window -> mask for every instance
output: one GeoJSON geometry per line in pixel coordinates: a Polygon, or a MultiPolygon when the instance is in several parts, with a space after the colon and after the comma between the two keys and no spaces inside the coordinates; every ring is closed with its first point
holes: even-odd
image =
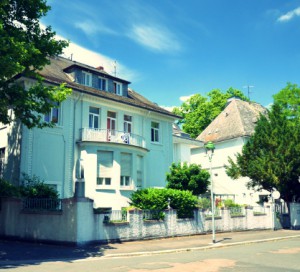
{"type": "Polygon", "coordinates": [[[126,153],[121,153],[121,169],[120,186],[123,187],[127,187],[131,186],[132,161],[132,154],[126,153]]]}
{"type": "Polygon", "coordinates": [[[5,148],[0,148],[0,178],[4,177],[3,176],[5,161],[5,148]]]}
{"type": "Polygon", "coordinates": [[[127,133],[131,133],[132,131],[132,116],[126,115],[124,115],[124,132],[127,133]]]}
{"type": "Polygon", "coordinates": [[[99,77],[98,79],[99,89],[105,91],[107,90],[107,83],[106,79],[99,77]]]}
{"type": "Polygon", "coordinates": [[[59,103],[57,102],[53,104],[55,105],[54,106],[48,114],[44,115],[44,121],[49,123],[51,122],[57,124],[59,124],[59,103]]]}
{"type": "Polygon", "coordinates": [[[151,124],[151,141],[154,142],[158,142],[160,141],[159,136],[159,123],[152,121],[151,124]]]}
{"type": "Polygon", "coordinates": [[[114,93],[118,95],[122,95],[122,84],[120,83],[114,82],[114,93]]]}
{"type": "Polygon", "coordinates": [[[98,177],[97,180],[97,185],[111,185],[111,178],[106,178],[98,177]]]}
{"type": "Polygon", "coordinates": [[[99,128],[99,120],[100,120],[99,116],[99,112],[100,112],[99,108],[93,107],[89,107],[89,128],[95,128],[93,129],[99,128]]]}
{"type": "Polygon", "coordinates": [[[83,72],[82,73],[82,84],[88,86],[92,86],[92,75],[91,73],[83,72]]]}
{"type": "Polygon", "coordinates": [[[107,116],[107,139],[108,141],[112,140],[110,139],[113,134],[113,137],[116,133],[115,134],[116,126],[116,113],[114,112],[108,111],[107,116]]]}
{"type": "Polygon", "coordinates": [[[137,188],[142,188],[143,178],[143,157],[139,155],[137,157],[137,185],[136,183],[137,188]]]}
{"type": "Polygon", "coordinates": [[[111,185],[111,181],[113,166],[113,152],[111,151],[98,151],[97,154],[98,170],[97,181],[97,185],[111,185]]]}

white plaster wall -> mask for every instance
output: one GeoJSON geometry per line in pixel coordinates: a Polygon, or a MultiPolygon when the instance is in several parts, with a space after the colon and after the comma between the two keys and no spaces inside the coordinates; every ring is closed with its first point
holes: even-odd
{"type": "Polygon", "coordinates": [[[173,155],[174,153],[174,158],[173,160],[175,163],[184,162],[190,163],[191,161],[191,149],[189,145],[184,143],[175,143],[174,146],[173,155]]]}
{"type": "MultiPolygon", "coordinates": [[[[228,161],[228,156],[235,160],[235,154],[241,152],[243,146],[246,141],[245,138],[240,137],[222,142],[215,143],[215,150],[212,159],[212,163],[213,191],[216,194],[235,194],[235,203],[243,204],[258,205],[256,203],[259,199],[260,192],[256,192],[253,190],[249,190],[246,185],[250,178],[245,177],[235,180],[234,180],[227,176],[224,166],[229,164],[228,161]]],[[[192,150],[191,160],[193,164],[194,163],[201,164],[203,168],[209,171],[210,167],[209,159],[205,152],[205,148],[197,148],[192,150]]],[[[264,195],[267,192],[263,192],[264,195]]]]}

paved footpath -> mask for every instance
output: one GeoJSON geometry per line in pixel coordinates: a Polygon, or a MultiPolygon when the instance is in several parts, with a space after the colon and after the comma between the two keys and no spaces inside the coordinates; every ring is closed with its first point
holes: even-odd
{"type": "Polygon", "coordinates": [[[99,245],[97,244],[88,246],[80,247],[57,245],[53,245],[37,243],[30,243],[14,241],[0,240],[0,267],[8,264],[17,263],[21,263],[44,262],[56,260],[75,260],[96,257],[100,257],[109,258],[123,256],[133,256],[155,254],[162,254],[165,252],[177,252],[184,251],[207,250],[217,247],[228,247],[242,244],[259,243],[284,239],[291,239],[295,237],[300,237],[300,231],[294,230],[266,230],[262,231],[250,231],[238,232],[216,233],[216,243],[212,245],[212,235],[210,234],[149,240],[125,242],[119,243],[110,243],[106,245],[99,245]]]}

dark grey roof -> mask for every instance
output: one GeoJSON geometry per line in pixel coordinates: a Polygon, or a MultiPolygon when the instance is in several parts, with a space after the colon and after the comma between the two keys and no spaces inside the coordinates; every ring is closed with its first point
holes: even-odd
{"type": "MultiPolygon", "coordinates": [[[[91,71],[100,72],[96,68],[86,65],[61,57],[51,58],[51,63],[43,68],[43,69],[38,73],[43,76],[46,82],[54,84],[59,84],[65,82],[67,87],[71,88],[75,91],[86,93],[95,96],[121,103],[148,110],[173,117],[177,119],[182,118],[160,107],[156,104],[150,101],[141,95],[134,91],[130,89],[128,91],[128,97],[120,96],[115,94],[90,87],[77,83],[65,71],[72,67],[77,66],[84,67],[84,69],[88,69],[91,71]]],[[[128,83],[130,82],[120,79],[119,80],[128,83]]],[[[107,74],[104,70],[103,72],[107,74]]]]}
{"type": "Polygon", "coordinates": [[[233,99],[227,106],[196,139],[206,142],[210,141],[214,142],[218,142],[239,137],[243,137],[252,135],[254,131],[255,125],[258,119],[260,114],[266,114],[267,112],[266,108],[257,103],[243,101],[239,99],[233,99]]]}

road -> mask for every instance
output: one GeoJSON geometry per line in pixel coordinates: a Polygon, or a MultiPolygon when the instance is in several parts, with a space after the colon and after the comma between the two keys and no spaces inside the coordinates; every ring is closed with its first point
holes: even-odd
{"type": "Polygon", "coordinates": [[[87,272],[92,271],[99,271],[103,272],[107,271],[118,272],[151,272],[155,271],[164,272],[191,272],[198,271],[205,272],[228,271],[237,271],[241,272],[246,271],[280,272],[287,271],[300,271],[300,237],[297,238],[259,243],[217,248],[206,250],[202,250],[174,253],[166,253],[155,255],[116,258],[100,257],[89,258],[78,260],[66,260],[47,262],[39,262],[28,264],[17,264],[0,268],[6,271],[25,272],[45,271],[66,272],[70,271],[74,272],[81,271],[87,272]]]}

